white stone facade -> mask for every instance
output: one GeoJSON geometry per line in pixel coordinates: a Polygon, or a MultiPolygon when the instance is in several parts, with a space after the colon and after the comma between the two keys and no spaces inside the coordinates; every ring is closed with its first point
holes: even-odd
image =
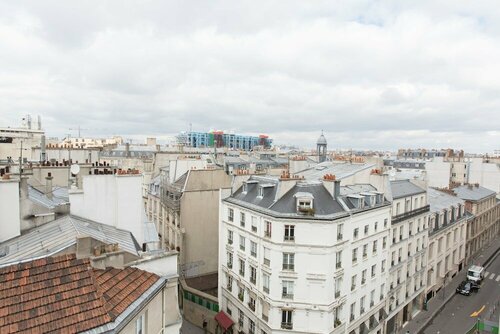
{"type": "Polygon", "coordinates": [[[386,295],[388,290],[389,266],[387,262],[389,248],[390,208],[388,202],[366,210],[354,212],[337,219],[324,219],[308,217],[279,218],[256,208],[231,203],[222,199],[220,209],[219,269],[219,299],[221,307],[235,322],[235,329],[251,334],[300,332],[305,333],[358,333],[366,327],[375,332],[382,329],[386,295]]]}

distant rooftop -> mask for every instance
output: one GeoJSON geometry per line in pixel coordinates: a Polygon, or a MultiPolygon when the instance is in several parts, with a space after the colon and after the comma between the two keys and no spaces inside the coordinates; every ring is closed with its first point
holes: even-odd
{"type": "Polygon", "coordinates": [[[306,169],[295,174],[302,176],[306,179],[311,180],[318,180],[322,179],[325,174],[331,174],[335,175],[338,180],[351,176],[361,171],[374,168],[376,164],[361,163],[337,162],[333,161],[325,161],[314,166],[306,169]]]}
{"type": "Polygon", "coordinates": [[[427,191],[428,198],[428,202],[430,206],[430,212],[440,212],[444,209],[448,209],[452,206],[456,206],[459,204],[464,205],[465,201],[455,196],[451,195],[445,192],[432,188],[428,188],[427,191]]]}
{"type": "Polygon", "coordinates": [[[462,199],[472,201],[478,201],[496,195],[496,192],[481,186],[471,185],[462,185],[452,189],[455,194],[462,199]]]}
{"type": "Polygon", "coordinates": [[[394,199],[396,199],[415,195],[423,193],[427,192],[426,191],[425,189],[419,187],[408,180],[396,180],[390,182],[391,190],[393,198],[394,199]]]}
{"type": "Polygon", "coordinates": [[[19,261],[24,261],[38,257],[54,255],[77,244],[77,237],[91,237],[104,243],[111,244],[118,243],[120,249],[137,256],[140,247],[131,233],[127,231],[118,229],[114,227],[77,217],[68,215],[33,229],[26,233],[12,239],[0,243],[0,266],[19,261]]]}
{"type": "Polygon", "coordinates": [[[68,188],[58,187],[53,187],[52,194],[52,198],[50,198],[44,193],[29,185],[28,188],[28,195],[30,200],[40,205],[49,209],[53,209],[58,206],[63,205],[69,204],[68,188]]]}

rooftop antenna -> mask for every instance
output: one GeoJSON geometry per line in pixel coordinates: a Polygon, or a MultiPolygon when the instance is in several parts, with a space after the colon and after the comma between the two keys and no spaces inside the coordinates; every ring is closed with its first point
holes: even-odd
{"type": "Polygon", "coordinates": [[[75,131],[75,130],[78,131],[78,138],[81,138],[81,130],[89,130],[87,129],[82,129],[80,126],[80,125],[76,128],[71,128],[68,130],[75,131]]]}

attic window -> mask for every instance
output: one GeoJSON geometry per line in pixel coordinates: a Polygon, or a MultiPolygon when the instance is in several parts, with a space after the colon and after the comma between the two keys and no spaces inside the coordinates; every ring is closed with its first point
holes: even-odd
{"type": "Polygon", "coordinates": [[[261,187],[258,187],[258,197],[263,197],[264,195],[264,189],[261,185],[261,187]]]}
{"type": "Polygon", "coordinates": [[[299,200],[299,205],[298,203],[299,208],[310,208],[312,207],[312,203],[311,200],[299,200]]]}

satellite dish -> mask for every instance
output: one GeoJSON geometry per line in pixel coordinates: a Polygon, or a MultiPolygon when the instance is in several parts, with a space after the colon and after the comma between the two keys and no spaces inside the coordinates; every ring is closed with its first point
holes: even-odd
{"type": "Polygon", "coordinates": [[[70,170],[73,175],[77,175],[80,171],[80,166],[77,164],[72,164],[70,168],[70,170]]]}

